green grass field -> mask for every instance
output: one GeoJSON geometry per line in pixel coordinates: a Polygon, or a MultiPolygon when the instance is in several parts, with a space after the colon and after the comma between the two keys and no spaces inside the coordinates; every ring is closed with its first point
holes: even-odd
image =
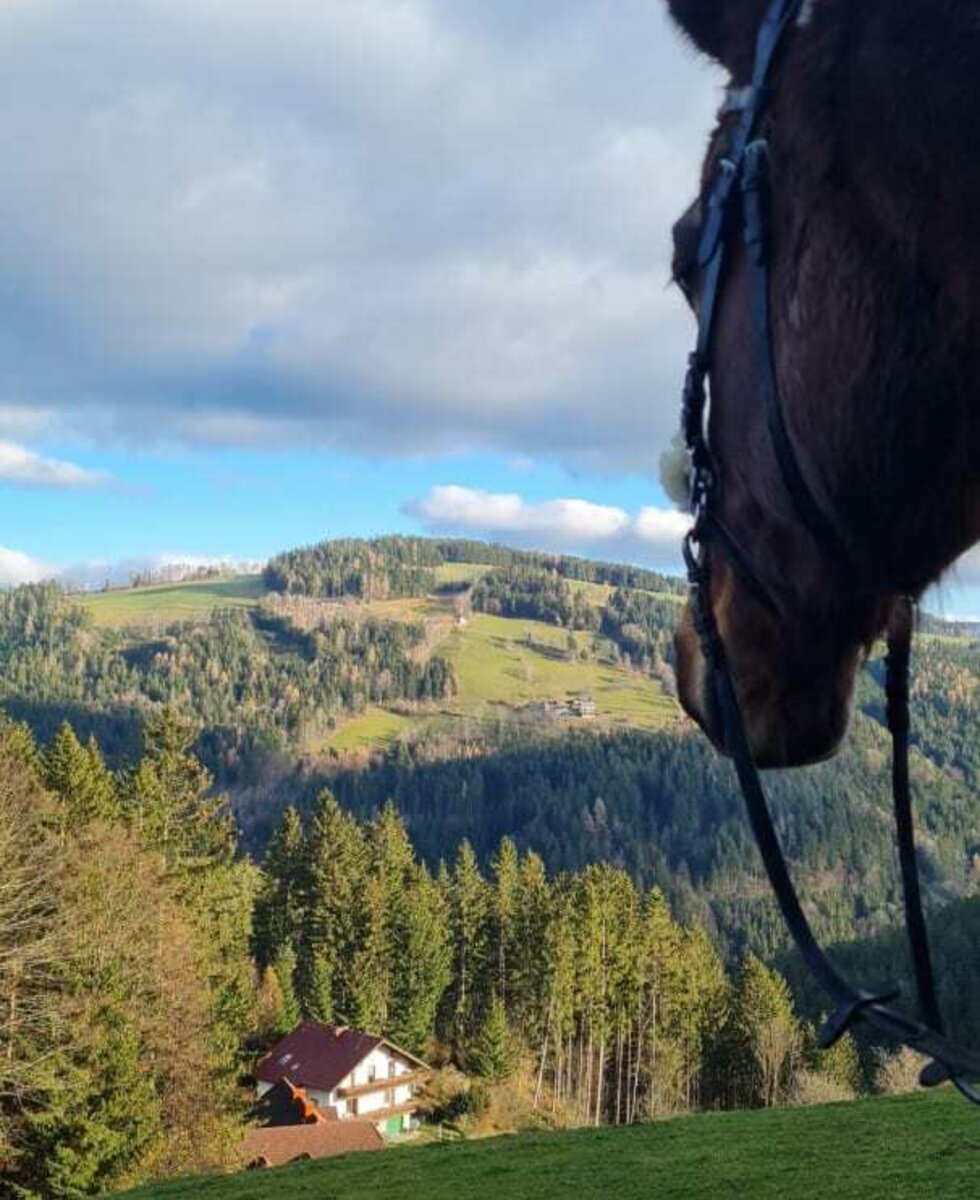
{"type": "Polygon", "coordinates": [[[554,1134],[530,1134],[460,1143],[401,1148],[225,1177],[177,1181],[127,1194],[134,1200],[264,1200],[275,1195],[295,1200],[371,1200],[375,1197],[397,1197],[401,1200],[730,1200],[925,1200],[976,1197],[980,1186],[980,1114],[957,1096],[948,1093],[802,1109],[703,1115],[645,1126],[554,1134]]]}
{"type": "MultiPolygon", "coordinates": [[[[541,622],[473,614],[465,627],[454,629],[440,646],[440,650],[454,665],[460,690],[451,707],[462,715],[478,715],[490,705],[522,706],[538,700],[560,700],[577,693],[586,693],[595,699],[598,718],[645,728],[658,728],[676,716],[676,707],[654,680],[596,660],[568,657],[569,632],[541,622]]],[[[578,649],[588,648],[593,638],[587,633],[572,634],[578,649]]]]}
{"type": "Polygon", "coordinates": [[[481,578],[493,569],[491,565],[470,563],[446,563],[438,565],[435,569],[436,580],[439,587],[457,583],[472,583],[481,578]]]}
{"type": "Polygon", "coordinates": [[[401,734],[410,731],[415,724],[411,718],[376,707],[371,707],[345,723],[323,740],[321,744],[340,753],[349,753],[387,747],[401,734]]]}
{"type": "Polygon", "coordinates": [[[252,606],[267,593],[261,575],[245,575],[229,579],[157,585],[126,590],[95,593],[74,597],[75,601],[89,612],[97,626],[116,628],[129,626],[158,627],[174,622],[205,617],[216,608],[252,606]]]}

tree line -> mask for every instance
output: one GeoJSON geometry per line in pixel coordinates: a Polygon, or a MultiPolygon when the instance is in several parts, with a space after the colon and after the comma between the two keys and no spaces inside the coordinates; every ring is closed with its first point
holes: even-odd
{"type": "MultiPolygon", "coordinates": [[[[512,837],[521,851],[539,853],[550,873],[578,872],[599,861],[623,868],[639,885],[661,887],[679,918],[703,923],[727,954],[750,948],[767,958],[785,947],[784,926],[766,884],[732,769],[703,740],[678,729],[659,732],[571,733],[557,738],[514,744],[505,728],[498,743],[474,741],[455,757],[429,753],[425,742],[399,745],[368,767],[289,776],[278,786],[263,790],[258,808],[243,804],[236,810],[246,843],[259,854],[281,809],[291,803],[309,811],[320,788],[329,787],[345,808],[365,819],[391,801],[409,825],[417,851],[433,870],[466,839],[485,868],[503,837],[512,837]]],[[[903,900],[894,860],[887,734],[874,722],[861,715],[842,755],[806,772],[772,773],[767,782],[786,852],[821,934],[832,940],[871,934],[899,917],[903,900]]],[[[939,903],[976,888],[975,803],[971,790],[918,755],[913,755],[913,786],[922,823],[921,858],[928,896],[939,903]]]]}
{"type": "Polygon", "coordinates": [[[335,539],[281,553],[268,562],[263,578],[270,591],[327,598],[352,597],[364,601],[423,596],[437,589],[437,567],[448,564],[465,563],[548,572],[564,579],[681,595],[686,590],[682,580],[640,567],[516,549],[473,540],[389,536],[372,539],[335,539]]]}
{"type": "Polygon", "coordinates": [[[818,1053],[811,1030],[796,1019],[787,983],[751,954],[730,974],[702,925],[677,923],[659,889],[638,889],[625,871],[603,863],[573,875],[549,876],[541,858],[504,837],[483,872],[469,843],[461,843],[450,867],[443,862],[433,874],[418,860],[403,821],[389,805],[370,821],[358,822],[326,791],[320,795],[305,829],[294,810],[288,810],[268,847],[255,908],[253,943],[258,968],[276,980],[284,1030],[301,1015],[384,1033],[418,1054],[448,1053],[465,1069],[498,1080],[509,1077],[521,1057],[533,1060],[534,1103],[540,1110],[576,1123],[626,1123],[699,1107],[771,1105],[785,1099],[800,1072],[823,1073],[849,1089],[860,1085],[860,1064],[850,1043],[827,1056],[818,1053]]]}

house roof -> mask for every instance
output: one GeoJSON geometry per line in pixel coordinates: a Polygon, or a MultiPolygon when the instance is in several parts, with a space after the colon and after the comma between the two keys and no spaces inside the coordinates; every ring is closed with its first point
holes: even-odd
{"type": "Polygon", "coordinates": [[[321,1123],[325,1121],[338,1119],[336,1107],[316,1104],[310,1099],[304,1088],[295,1086],[288,1077],[283,1076],[257,1101],[252,1113],[261,1125],[272,1126],[321,1123]]]}
{"type": "Polygon", "coordinates": [[[241,1155],[246,1163],[264,1166],[278,1166],[300,1158],[314,1159],[353,1152],[382,1149],[385,1139],[369,1121],[350,1120],[313,1124],[255,1128],[249,1131],[241,1145],[241,1155]]]}
{"type": "Polygon", "coordinates": [[[273,1084],[287,1076],[296,1085],[323,1091],[332,1091],[365,1058],[378,1046],[383,1045],[410,1061],[425,1066],[419,1059],[382,1038],[340,1026],[304,1021],[270,1050],[259,1062],[254,1072],[257,1081],[273,1084]]]}

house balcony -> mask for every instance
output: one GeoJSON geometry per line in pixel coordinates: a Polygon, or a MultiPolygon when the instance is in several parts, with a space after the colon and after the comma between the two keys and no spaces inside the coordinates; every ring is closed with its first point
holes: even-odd
{"type": "Polygon", "coordinates": [[[392,1077],[379,1076],[375,1080],[360,1084],[336,1088],[336,1097],[347,1100],[374,1093],[387,1091],[402,1087],[420,1085],[428,1080],[430,1073],[422,1069],[392,1077]]]}

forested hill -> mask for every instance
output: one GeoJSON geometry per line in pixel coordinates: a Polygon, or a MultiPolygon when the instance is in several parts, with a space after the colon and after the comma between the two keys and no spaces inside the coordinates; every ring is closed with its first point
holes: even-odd
{"type": "Polygon", "coordinates": [[[440,584],[439,567],[470,564],[500,568],[519,568],[550,573],[564,579],[681,595],[683,586],[679,579],[634,566],[593,561],[588,559],[512,549],[501,545],[463,539],[437,539],[391,536],[371,540],[353,539],[331,540],[278,555],[268,563],[263,577],[270,590],[324,598],[355,596],[366,600],[427,595],[440,584]]]}
{"type": "MultiPolygon", "coordinates": [[[[47,584],[0,594],[0,698],[7,713],[28,723],[45,744],[67,718],[83,739],[93,734],[115,768],[136,760],[145,721],[169,707],[191,719],[199,730],[195,749],[232,800],[246,847],[258,855],[286,806],[308,809],[324,785],[364,818],[393,798],[406,818],[420,853],[434,869],[466,837],[485,863],[504,834],[541,855],[552,874],[602,860],[621,865],[643,886],[662,886],[680,915],[703,919],[727,950],[749,944],[767,953],[776,949],[782,932],[760,873],[730,771],[682,718],[673,695],[672,631],[684,590],[680,582],[642,569],[453,540],[384,538],[330,542],[274,558],[264,577],[220,578],[72,597],[47,584]]],[[[899,903],[892,857],[880,661],[874,660],[861,681],[858,718],[844,755],[827,765],[772,781],[775,804],[806,896],[828,935],[877,931],[895,918],[899,903]]],[[[972,789],[980,777],[980,742],[975,737],[980,679],[980,644],[966,632],[929,622],[917,653],[913,698],[916,779],[927,887],[934,901],[968,895],[976,888],[980,840],[972,789]]]]}

